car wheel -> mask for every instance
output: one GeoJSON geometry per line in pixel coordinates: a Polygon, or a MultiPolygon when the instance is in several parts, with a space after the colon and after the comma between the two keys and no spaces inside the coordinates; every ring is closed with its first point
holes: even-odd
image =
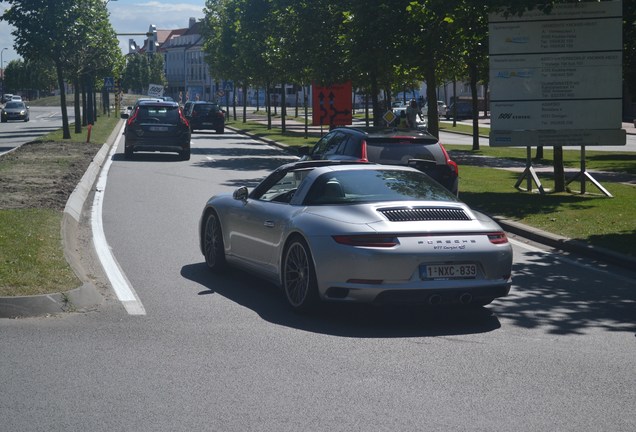
{"type": "Polygon", "coordinates": [[[125,159],[131,159],[133,156],[133,149],[131,148],[125,147],[125,153],[124,155],[125,159]]]}
{"type": "Polygon", "coordinates": [[[6,121],[7,123],[7,119],[2,119],[1,122],[5,123],[6,121]]]}
{"type": "Polygon", "coordinates": [[[189,150],[184,150],[186,151],[182,151],[179,153],[181,160],[186,161],[190,160],[190,158],[191,154],[189,150]]]}
{"type": "Polygon", "coordinates": [[[215,272],[220,272],[226,268],[226,263],[224,250],[224,246],[221,227],[219,222],[218,215],[213,211],[208,213],[205,224],[204,232],[203,245],[205,260],[208,267],[215,272]]]}
{"type": "Polygon", "coordinates": [[[295,311],[302,312],[306,312],[314,308],[318,302],[318,296],[317,281],[311,253],[305,241],[297,237],[289,244],[284,253],[283,266],[283,286],[288,303],[295,311]]]}
{"type": "Polygon", "coordinates": [[[216,128],[216,133],[219,134],[223,134],[224,132],[224,128],[218,128],[217,130],[216,128]]]}

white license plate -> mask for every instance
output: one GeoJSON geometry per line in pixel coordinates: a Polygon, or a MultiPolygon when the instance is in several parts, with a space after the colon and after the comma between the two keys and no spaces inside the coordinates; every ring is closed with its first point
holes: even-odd
{"type": "Polygon", "coordinates": [[[477,273],[477,266],[474,264],[446,264],[442,265],[424,265],[420,266],[420,277],[423,279],[472,279],[476,277],[477,273]]]}
{"type": "Polygon", "coordinates": [[[168,127],[162,126],[150,126],[149,129],[150,131],[155,132],[166,132],[168,131],[168,127]]]}

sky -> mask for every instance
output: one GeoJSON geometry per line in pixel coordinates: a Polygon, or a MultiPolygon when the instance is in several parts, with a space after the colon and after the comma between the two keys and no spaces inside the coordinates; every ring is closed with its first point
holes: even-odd
{"type": "MultiPolygon", "coordinates": [[[[190,16],[199,19],[204,17],[203,10],[206,0],[158,0],[150,1],[118,0],[108,0],[107,7],[110,13],[111,23],[116,33],[144,33],[148,31],[150,25],[155,25],[158,30],[174,29],[187,27],[190,16]]],[[[4,21],[0,21],[0,50],[8,48],[2,51],[2,58],[5,68],[9,61],[21,58],[13,47],[13,37],[10,32],[14,29],[4,21]]],[[[128,53],[128,39],[133,38],[140,46],[146,36],[120,36],[120,46],[123,53],[128,53]]],[[[10,5],[0,1],[0,16],[10,5]]]]}

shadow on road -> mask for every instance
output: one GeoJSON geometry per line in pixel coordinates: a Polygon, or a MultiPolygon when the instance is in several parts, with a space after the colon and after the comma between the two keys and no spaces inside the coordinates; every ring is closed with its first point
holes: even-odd
{"type": "Polygon", "coordinates": [[[528,252],[524,263],[514,264],[513,288],[509,296],[497,300],[486,308],[430,308],[411,306],[406,307],[324,303],[318,311],[308,316],[298,315],[288,308],[282,293],[276,286],[238,270],[230,269],[222,275],[212,274],[203,262],[182,267],[181,275],[205,288],[198,295],[220,295],[255,312],[269,322],[318,333],[349,337],[424,337],[484,333],[501,328],[500,318],[510,322],[506,325],[529,329],[539,329],[551,335],[583,335],[594,329],[616,332],[636,333],[636,291],[631,286],[632,278],[616,276],[614,285],[607,285],[608,277],[606,273],[585,271],[563,258],[559,259],[550,254],[528,252]]]}
{"type": "Polygon", "coordinates": [[[310,332],[344,337],[367,338],[426,337],[484,333],[499,329],[500,323],[488,308],[430,308],[410,306],[404,307],[325,303],[314,313],[307,315],[300,315],[292,311],[286,304],[282,293],[276,286],[238,270],[229,269],[226,273],[219,275],[211,273],[203,262],[184,266],[181,272],[182,276],[202,286],[203,290],[191,295],[220,295],[257,313],[260,317],[269,322],[310,332]]]}
{"type": "Polygon", "coordinates": [[[612,277],[613,270],[601,263],[577,262],[575,258],[535,252],[524,253],[525,262],[513,264],[513,288],[510,295],[495,302],[492,307],[498,317],[510,320],[513,325],[524,328],[542,328],[548,333],[556,335],[586,334],[590,329],[601,329],[613,332],[617,331],[636,332],[636,292],[633,288],[633,279],[616,274],[612,277]],[[595,265],[599,271],[590,271],[583,267],[595,265]]]}

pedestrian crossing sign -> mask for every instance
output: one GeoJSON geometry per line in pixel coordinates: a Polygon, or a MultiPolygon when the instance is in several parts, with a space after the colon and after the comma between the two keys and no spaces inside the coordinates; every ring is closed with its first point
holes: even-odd
{"type": "Polygon", "coordinates": [[[105,77],[104,80],[104,87],[108,90],[113,90],[114,88],[114,78],[112,77],[105,77]]]}

